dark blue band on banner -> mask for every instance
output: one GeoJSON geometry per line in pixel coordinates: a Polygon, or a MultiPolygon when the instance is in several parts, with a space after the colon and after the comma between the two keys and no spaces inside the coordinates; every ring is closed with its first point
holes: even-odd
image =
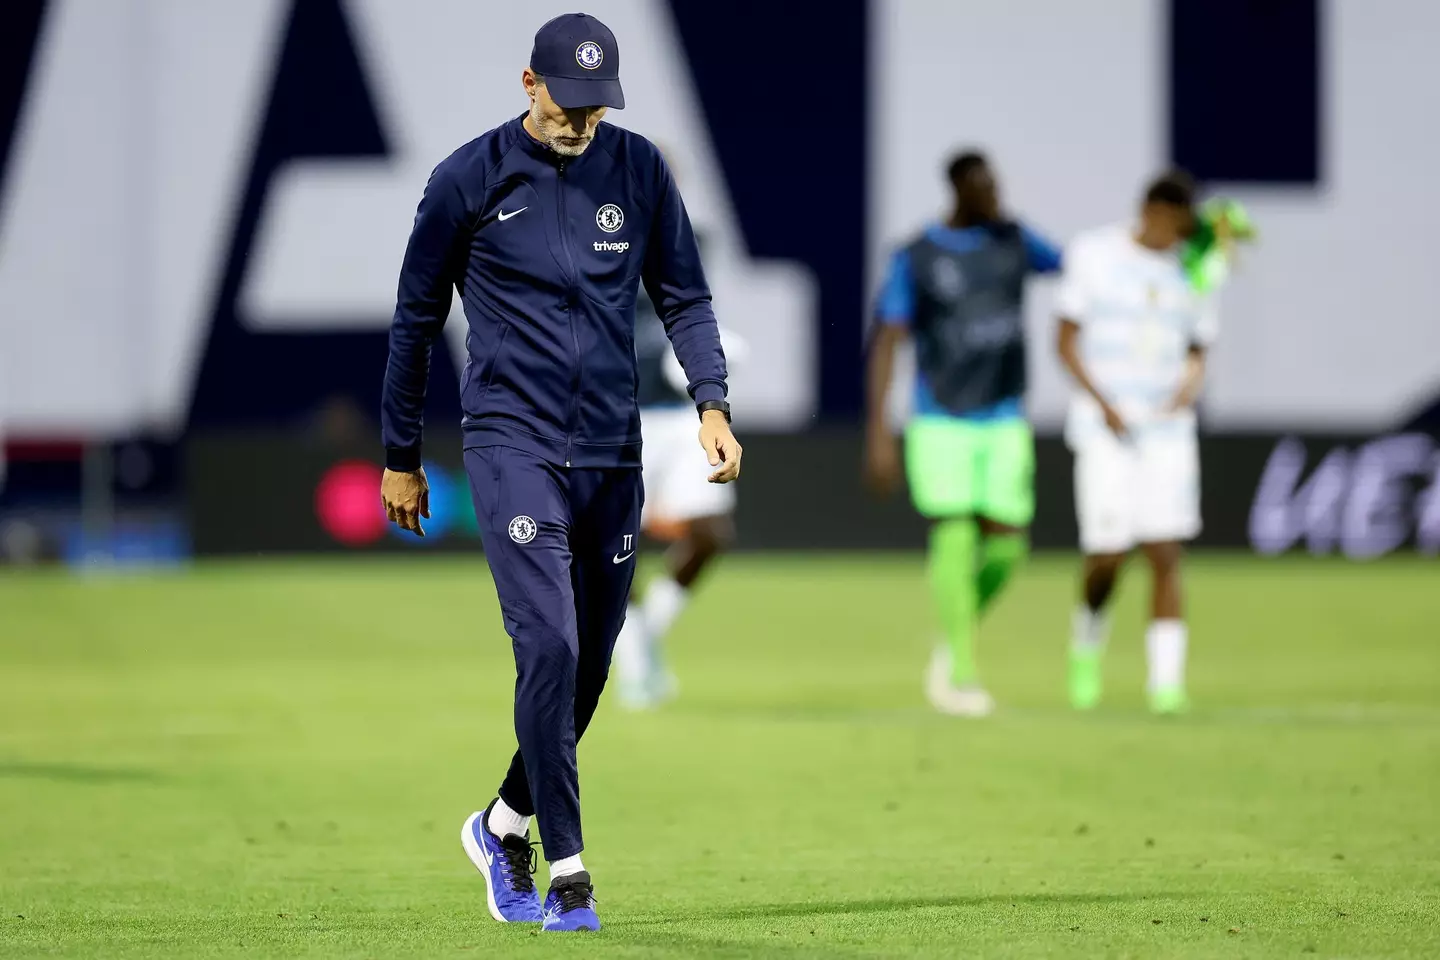
{"type": "MultiPolygon", "coordinates": [[[[341,0],[294,0],[273,76],[263,122],[237,215],[223,277],[213,305],[212,322],[191,408],[191,425],[209,427],[319,420],[350,422],[359,417],[367,424],[377,417],[388,349],[388,331],[262,334],[244,327],[238,302],[268,191],[283,165],[300,158],[325,157],[380,158],[391,152],[341,0]]],[[[458,422],[459,382],[444,337],[434,343],[427,400],[428,422],[439,424],[458,422]]]]}
{"type": "Polygon", "coordinates": [[[1170,153],[1172,161],[1203,181],[1303,185],[1315,185],[1321,180],[1321,44],[1323,24],[1320,0],[1169,0],[1169,41],[1170,153]]]}
{"type": "Polygon", "coordinates": [[[38,48],[48,0],[7,0],[0,12],[0,200],[3,200],[9,159],[15,145],[35,53],[38,48]]]}
{"type": "MultiPolygon", "coordinates": [[[[822,5],[777,3],[772,0],[733,0],[723,3],[669,1],[719,161],[749,250],[754,256],[795,260],[812,270],[820,302],[815,335],[818,358],[820,411],[830,417],[854,416],[862,409],[862,329],[866,244],[869,61],[868,0],[832,0],[822,5]],[[776,92],[793,84],[801,105],[789,109],[776,92]]],[[[723,324],[724,304],[716,304],[723,324]]]]}

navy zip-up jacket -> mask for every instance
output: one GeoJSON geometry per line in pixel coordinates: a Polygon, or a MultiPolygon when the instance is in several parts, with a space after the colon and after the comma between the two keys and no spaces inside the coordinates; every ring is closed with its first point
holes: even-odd
{"type": "Polygon", "coordinates": [[[525,132],[522,115],[458,149],[434,170],[420,203],[402,268],[382,400],[382,430],[388,468],[410,472],[421,465],[422,416],[431,349],[458,289],[468,324],[467,359],[460,387],[465,447],[500,445],[523,449],[558,465],[578,467],[639,466],[641,448],[634,341],[636,292],[641,281],[661,316],[696,403],[726,397],[726,367],[710,296],[689,218],[668,167],[655,146],[635,133],[601,122],[589,147],[578,157],[560,157],[525,132]]]}

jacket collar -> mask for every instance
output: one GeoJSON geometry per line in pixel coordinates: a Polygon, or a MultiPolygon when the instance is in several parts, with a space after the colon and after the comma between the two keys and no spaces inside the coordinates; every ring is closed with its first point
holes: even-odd
{"type": "Polygon", "coordinates": [[[524,120],[528,112],[509,121],[506,126],[510,128],[511,134],[518,142],[521,148],[528,156],[555,166],[563,164],[567,167],[572,167],[576,164],[585,160],[596,148],[596,143],[603,135],[606,124],[602,123],[597,127],[596,135],[589,148],[578,157],[562,157],[531,135],[524,125],[524,120]]]}

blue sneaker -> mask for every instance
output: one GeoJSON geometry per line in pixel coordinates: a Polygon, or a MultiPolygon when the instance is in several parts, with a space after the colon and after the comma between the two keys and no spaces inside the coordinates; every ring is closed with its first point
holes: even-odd
{"type": "Polygon", "coordinates": [[[595,910],[593,889],[588,872],[583,871],[553,880],[545,901],[543,913],[543,931],[598,931],[601,925],[595,910]]]}
{"type": "Polygon", "coordinates": [[[462,844],[467,855],[485,879],[487,891],[487,906],[492,917],[497,921],[515,923],[537,923],[542,921],[541,903],[533,880],[537,861],[534,846],[527,837],[511,835],[500,839],[488,829],[488,814],[493,802],[485,811],[472,814],[462,827],[462,844]]]}

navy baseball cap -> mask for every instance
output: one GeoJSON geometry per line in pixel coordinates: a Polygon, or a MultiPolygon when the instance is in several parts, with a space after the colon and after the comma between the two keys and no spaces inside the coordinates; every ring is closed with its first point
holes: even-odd
{"type": "Polygon", "coordinates": [[[597,19],[586,14],[565,14],[548,21],[537,31],[529,67],[543,78],[551,96],[560,107],[604,106],[623,109],[625,102],[619,79],[618,45],[612,31],[597,19]]]}

